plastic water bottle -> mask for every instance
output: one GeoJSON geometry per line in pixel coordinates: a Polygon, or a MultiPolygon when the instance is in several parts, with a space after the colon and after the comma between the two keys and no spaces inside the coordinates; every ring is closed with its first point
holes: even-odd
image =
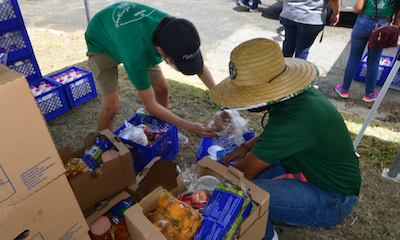
{"type": "Polygon", "coordinates": [[[73,80],[76,76],[76,72],[75,69],[71,69],[68,75],[72,77],[73,80]]]}
{"type": "Polygon", "coordinates": [[[50,84],[46,84],[45,89],[44,93],[45,92],[47,92],[51,90],[51,85],[50,84]]]}
{"type": "Polygon", "coordinates": [[[389,66],[391,62],[390,58],[388,57],[383,60],[381,65],[385,66],[389,66]]]}
{"type": "Polygon", "coordinates": [[[75,78],[79,78],[83,76],[81,72],[80,71],[76,71],[75,75],[76,73],[75,78]]]}
{"type": "Polygon", "coordinates": [[[36,90],[36,87],[33,85],[30,86],[30,88],[33,95],[36,90]]]}
{"type": "Polygon", "coordinates": [[[68,80],[68,76],[67,73],[62,73],[61,79],[65,80],[64,81],[64,83],[68,80]]]}
{"type": "Polygon", "coordinates": [[[73,78],[70,74],[67,79],[67,82],[70,82],[74,80],[74,76],[73,78]]]}
{"type": "Polygon", "coordinates": [[[59,82],[60,82],[60,79],[56,76],[52,78],[54,79],[52,80],[59,82]]]}
{"type": "Polygon", "coordinates": [[[64,84],[65,84],[64,79],[61,79],[60,78],[59,83],[64,84]]]}
{"type": "Polygon", "coordinates": [[[38,88],[36,88],[35,92],[33,94],[34,97],[38,96],[43,93],[42,92],[39,88],[38,88]]]}
{"type": "Polygon", "coordinates": [[[46,83],[43,81],[41,81],[38,87],[42,92],[44,92],[46,87],[46,83]]]}

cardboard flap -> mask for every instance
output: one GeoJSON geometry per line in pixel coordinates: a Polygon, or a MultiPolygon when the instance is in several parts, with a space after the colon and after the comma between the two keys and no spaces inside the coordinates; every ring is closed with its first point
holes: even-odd
{"type": "Polygon", "coordinates": [[[87,223],[89,226],[96,220],[101,216],[103,215],[113,207],[121,201],[130,197],[130,196],[127,192],[123,191],[115,197],[111,199],[107,199],[107,206],[102,208],[103,209],[99,210],[92,214],[87,218],[86,219],[87,223]]]}
{"type": "Polygon", "coordinates": [[[160,197],[163,191],[163,187],[159,186],[153,191],[142,199],[139,203],[140,205],[143,209],[143,213],[145,214],[150,211],[155,209],[157,207],[159,200],[160,197]]]}
{"type": "Polygon", "coordinates": [[[269,193],[268,193],[256,185],[252,183],[247,179],[245,178],[243,173],[237,169],[231,166],[228,169],[224,166],[208,157],[204,157],[204,158],[197,162],[197,164],[204,168],[208,168],[213,170],[214,172],[222,175],[228,180],[240,187],[246,188],[246,193],[248,189],[250,189],[249,194],[254,202],[260,205],[256,209],[258,212],[258,217],[262,217],[267,210],[268,212],[269,202],[269,193]]]}
{"type": "Polygon", "coordinates": [[[100,131],[100,134],[103,135],[108,138],[109,141],[112,142],[115,140],[115,135],[108,129],[107,129],[100,131]]]}
{"type": "Polygon", "coordinates": [[[135,204],[135,205],[131,207],[125,211],[126,220],[128,229],[131,239],[138,240],[164,240],[166,239],[162,233],[151,223],[143,213],[144,212],[143,208],[139,204],[135,204]]]}

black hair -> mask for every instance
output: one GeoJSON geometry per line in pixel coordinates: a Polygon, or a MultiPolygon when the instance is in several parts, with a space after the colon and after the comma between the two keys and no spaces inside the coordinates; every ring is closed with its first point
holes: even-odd
{"type": "Polygon", "coordinates": [[[152,43],[156,46],[161,46],[160,41],[159,35],[161,28],[167,24],[169,22],[175,18],[176,17],[170,17],[166,16],[161,20],[154,33],[153,34],[152,43]]]}

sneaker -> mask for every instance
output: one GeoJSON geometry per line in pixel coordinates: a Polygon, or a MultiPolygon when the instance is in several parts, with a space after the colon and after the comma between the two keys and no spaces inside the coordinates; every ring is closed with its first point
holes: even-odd
{"type": "Polygon", "coordinates": [[[239,0],[237,3],[237,5],[245,8],[250,8],[250,5],[248,4],[244,4],[243,2],[239,0]]]}
{"type": "Polygon", "coordinates": [[[342,85],[337,85],[335,88],[335,90],[339,95],[342,98],[347,99],[349,96],[349,92],[343,89],[342,85]]]}
{"type": "Polygon", "coordinates": [[[258,8],[254,9],[250,8],[249,11],[250,12],[258,12],[258,8]]]}
{"type": "Polygon", "coordinates": [[[188,141],[189,141],[187,137],[180,133],[178,133],[178,141],[179,145],[184,145],[188,143],[188,141]]]}
{"type": "Polygon", "coordinates": [[[376,101],[377,97],[378,99],[379,93],[379,92],[374,91],[374,94],[372,96],[367,94],[363,96],[362,100],[365,102],[371,102],[376,101]]]}
{"type": "Polygon", "coordinates": [[[274,235],[272,239],[270,240],[278,240],[278,235],[276,231],[274,229],[274,235]]]}

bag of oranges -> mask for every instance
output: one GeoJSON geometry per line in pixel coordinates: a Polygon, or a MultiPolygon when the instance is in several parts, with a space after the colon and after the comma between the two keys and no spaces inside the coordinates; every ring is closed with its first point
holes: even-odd
{"type": "Polygon", "coordinates": [[[156,209],[146,214],[149,219],[163,234],[168,240],[191,240],[196,234],[201,225],[203,219],[202,215],[190,206],[174,197],[171,193],[164,189],[160,197],[158,205],[156,209]]]}

